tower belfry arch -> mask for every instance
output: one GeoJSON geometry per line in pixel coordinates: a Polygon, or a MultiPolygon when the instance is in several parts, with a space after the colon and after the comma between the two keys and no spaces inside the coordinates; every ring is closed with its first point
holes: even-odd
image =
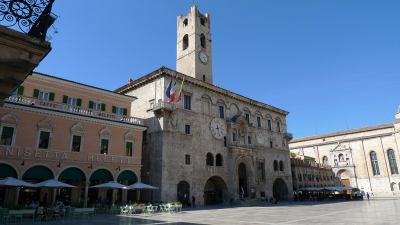
{"type": "Polygon", "coordinates": [[[201,14],[196,5],[190,7],[190,12],[186,15],[177,17],[177,49],[176,70],[186,75],[190,76],[208,83],[213,83],[212,68],[212,59],[211,36],[210,27],[211,19],[209,13],[201,14]]]}

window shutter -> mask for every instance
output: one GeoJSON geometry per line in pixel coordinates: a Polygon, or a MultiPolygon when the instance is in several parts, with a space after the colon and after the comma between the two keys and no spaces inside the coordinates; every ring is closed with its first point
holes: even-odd
{"type": "Polygon", "coordinates": [[[77,101],[77,106],[80,107],[81,107],[82,101],[82,99],[78,98],[77,101]]]}
{"type": "Polygon", "coordinates": [[[24,91],[24,86],[19,86],[17,90],[17,94],[19,95],[23,95],[24,91]]]}
{"type": "Polygon", "coordinates": [[[116,113],[117,110],[115,106],[112,106],[112,113],[116,113]]]}
{"type": "Polygon", "coordinates": [[[34,98],[38,98],[39,94],[39,90],[38,89],[34,89],[33,96],[34,98]]]}
{"type": "Polygon", "coordinates": [[[89,101],[89,109],[93,109],[94,105],[94,102],[93,101],[89,101]]]}
{"type": "Polygon", "coordinates": [[[54,101],[55,95],[55,93],[51,92],[49,94],[49,101],[54,101]]]}
{"type": "Polygon", "coordinates": [[[127,113],[127,108],[124,108],[123,111],[123,113],[126,117],[127,113]]]}
{"type": "Polygon", "coordinates": [[[105,111],[106,110],[106,106],[103,102],[103,104],[101,104],[101,111],[105,111]]]}
{"type": "Polygon", "coordinates": [[[68,96],[64,95],[63,98],[63,103],[66,104],[67,104],[68,100],[68,96]]]}

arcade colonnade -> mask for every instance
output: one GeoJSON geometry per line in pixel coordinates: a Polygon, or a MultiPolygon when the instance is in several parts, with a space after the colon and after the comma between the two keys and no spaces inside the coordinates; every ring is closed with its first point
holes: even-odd
{"type": "Polygon", "coordinates": [[[91,186],[111,181],[116,181],[125,185],[130,185],[138,181],[138,178],[134,171],[127,169],[120,170],[113,173],[111,169],[107,168],[93,168],[89,173],[85,173],[83,169],[78,166],[69,166],[59,169],[58,173],[48,166],[40,164],[26,166],[18,170],[16,166],[8,162],[0,161],[0,179],[7,177],[12,177],[33,183],[36,183],[51,179],[58,180],[75,186],[78,188],[66,189],[58,189],[58,190],[46,188],[28,189],[30,188],[4,188],[0,189],[0,204],[10,206],[20,204],[28,204],[32,201],[40,201],[47,205],[51,204],[56,200],[61,200],[66,203],[75,206],[86,207],[101,204],[111,204],[115,202],[124,203],[131,201],[136,201],[136,191],[132,190],[111,190],[88,188],[91,186]]]}

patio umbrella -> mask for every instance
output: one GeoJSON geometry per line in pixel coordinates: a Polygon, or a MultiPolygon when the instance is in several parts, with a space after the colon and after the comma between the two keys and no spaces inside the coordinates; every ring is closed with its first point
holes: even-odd
{"type": "Polygon", "coordinates": [[[127,187],[129,189],[142,189],[155,190],[160,188],[152,186],[151,185],[145,184],[141,182],[137,182],[127,187]]]}
{"type": "Polygon", "coordinates": [[[36,187],[35,185],[12,177],[8,177],[0,181],[0,186],[18,187],[36,187]]]}
{"type": "Polygon", "coordinates": [[[139,190],[137,194],[138,201],[140,198],[140,190],[155,190],[160,188],[153,186],[146,184],[145,184],[141,182],[137,182],[127,187],[128,189],[132,189],[139,190]]]}
{"type": "Polygon", "coordinates": [[[93,186],[89,187],[91,188],[95,188],[112,189],[127,189],[127,186],[121,184],[115,181],[111,181],[109,182],[93,186]]]}
{"type": "Polygon", "coordinates": [[[71,185],[55,180],[47,180],[33,185],[36,187],[40,187],[57,188],[76,188],[76,186],[71,185]]]}

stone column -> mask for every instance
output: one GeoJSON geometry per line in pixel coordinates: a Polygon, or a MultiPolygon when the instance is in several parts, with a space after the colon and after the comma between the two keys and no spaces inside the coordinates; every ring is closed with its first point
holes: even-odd
{"type": "MultiPolygon", "coordinates": [[[[122,202],[123,204],[127,203],[127,194],[128,190],[122,190],[122,202]]],[[[128,185],[128,181],[124,181],[124,185],[128,186],[126,185],[128,185]]]]}
{"type": "Polygon", "coordinates": [[[85,209],[87,207],[88,199],[89,182],[87,181],[85,182],[85,186],[84,201],[84,205],[85,209]]]}

